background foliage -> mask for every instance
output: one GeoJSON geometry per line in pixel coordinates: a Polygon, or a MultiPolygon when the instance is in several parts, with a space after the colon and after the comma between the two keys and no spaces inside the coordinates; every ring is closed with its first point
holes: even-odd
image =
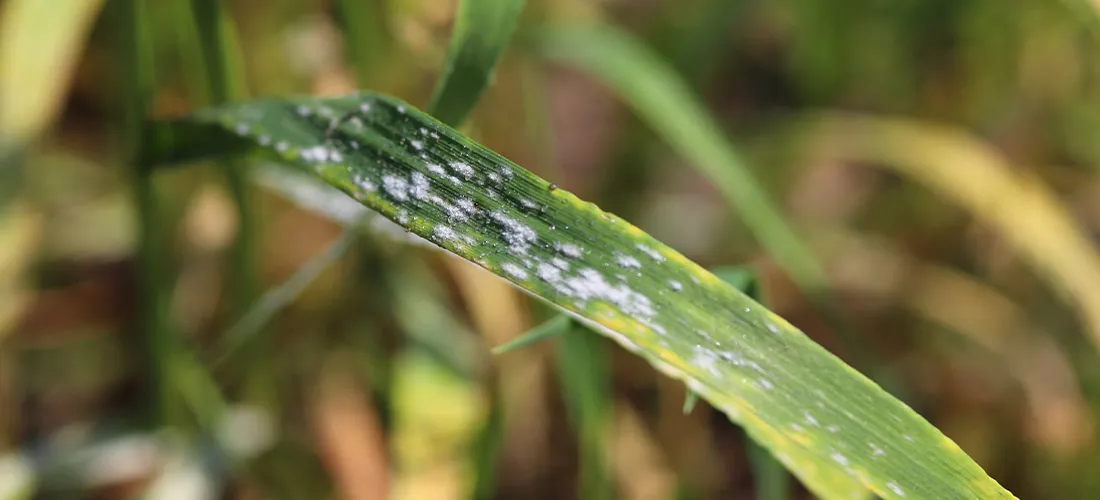
{"type": "MultiPolygon", "coordinates": [[[[447,52],[456,4],[438,0],[155,2],[135,14],[123,0],[56,2],[49,17],[26,13],[41,1],[0,2],[0,431],[0,496],[29,471],[41,494],[119,498],[139,492],[197,499],[224,490],[233,498],[401,497],[406,498],[743,498],[774,494],[742,432],[704,404],[683,415],[683,388],[602,338],[566,336],[492,358],[487,351],[549,318],[550,311],[488,274],[376,226],[357,238],[329,216],[359,221],[359,209],[314,197],[276,176],[225,163],[153,173],[132,170],[135,116],[175,117],[207,104],[249,96],[342,95],[356,88],[378,89],[426,108],[447,52]],[[302,289],[280,287],[285,306],[267,321],[242,327],[238,319],[299,270],[317,277],[302,289]],[[180,393],[155,405],[167,425],[153,433],[142,425],[159,381],[152,372],[184,381],[180,393]],[[242,329],[262,329],[252,342],[226,348],[223,338],[242,329]],[[203,348],[197,360],[174,346],[175,338],[203,348]],[[119,39],[135,21],[143,38],[119,39]],[[148,109],[133,109],[138,96],[148,96],[148,109]]],[[[1089,2],[1014,0],[731,0],[633,1],[529,0],[495,77],[460,130],[503,155],[633,223],[705,266],[750,265],[758,274],[769,307],[885,386],[953,439],[993,477],[1021,498],[1090,498],[1100,493],[1100,450],[1094,431],[1100,387],[1095,339],[1100,337],[1097,243],[1100,238],[1100,79],[1098,23],[1089,2]],[[596,21],[622,26],[676,70],[782,213],[777,223],[796,229],[827,278],[830,307],[798,288],[782,256],[753,236],[760,222],[734,210],[672,131],[652,126],[626,86],[556,52],[542,26],[596,21]]]]}

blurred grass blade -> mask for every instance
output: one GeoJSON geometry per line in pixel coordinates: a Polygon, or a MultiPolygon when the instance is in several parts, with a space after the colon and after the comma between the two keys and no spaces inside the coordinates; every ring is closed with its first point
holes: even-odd
{"type": "Polygon", "coordinates": [[[568,316],[558,315],[512,340],[504,344],[493,348],[491,352],[496,355],[503,354],[565,332],[569,325],[571,320],[568,316]]]}
{"type": "Polygon", "coordinates": [[[869,490],[885,498],[1012,498],[949,439],[914,412],[780,318],[717,277],[630,224],[561,189],[551,189],[549,183],[397,99],[362,92],[339,98],[306,98],[254,101],[200,111],[181,121],[161,123],[161,127],[181,128],[146,157],[165,162],[194,157],[188,150],[216,130],[252,143],[257,157],[281,159],[321,178],[413,233],[504,278],[561,309],[640,356],[664,374],[687,383],[688,387],[743,427],[758,442],[765,446],[815,494],[828,499],[857,498],[869,490]],[[350,114],[334,134],[326,134],[333,118],[350,114]]]}
{"type": "Polygon", "coordinates": [[[698,401],[698,395],[694,392],[688,390],[685,396],[685,399],[682,410],[685,415],[689,414],[692,412],[698,401]]]}
{"type": "Polygon", "coordinates": [[[103,5],[103,0],[7,0],[0,9],[0,142],[10,141],[20,143],[33,139],[52,121],[63,101],[84,42],[103,5]]]}
{"type": "Polygon", "coordinates": [[[761,243],[800,285],[812,290],[822,290],[826,285],[824,272],[809,249],[789,226],[739,155],[722,135],[721,130],[683,81],[677,77],[670,67],[628,34],[610,26],[551,28],[541,37],[541,49],[551,58],[571,64],[598,78],[613,89],[659,134],[680,154],[695,164],[732,206],[759,239],[761,243]]]}
{"type": "Polygon", "coordinates": [[[282,283],[264,293],[250,310],[226,333],[220,337],[214,347],[210,365],[216,366],[224,362],[235,352],[254,338],[275,315],[298,297],[325,269],[345,255],[360,233],[354,226],[347,229],[332,243],[320,253],[310,259],[296,270],[292,276],[282,283]]]}
{"type": "Polygon", "coordinates": [[[473,108],[482,92],[487,87],[494,69],[510,40],[519,16],[526,0],[460,0],[443,72],[438,80],[428,107],[429,112],[442,122],[457,127],[473,108]]]}
{"type": "Polygon", "coordinates": [[[989,146],[954,128],[902,119],[836,113],[811,117],[804,123],[810,136],[832,154],[893,169],[900,174],[923,184],[960,204],[997,231],[1056,289],[1075,305],[1094,345],[1100,350],[1100,256],[1084,231],[1043,183],[1012,168],[1002,156],[989,146]]]}
{"type": "Polygon", "coordinates": [[[577,435],[579,458],[579,475],[578,498],[582,500],[608,500],[615,498],[611,472],[604,447],[605,437],[612,420],[610,354],[602,339],[568,320],[565,324],[565,330],[558,343],[555,359],[565,405],[577,435]]]}

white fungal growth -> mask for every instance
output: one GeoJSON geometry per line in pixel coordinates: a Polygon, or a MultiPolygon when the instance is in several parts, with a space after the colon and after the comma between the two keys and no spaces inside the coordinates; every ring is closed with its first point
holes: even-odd
{"type": "Polygon", "coordinates": [[[703,346],[697,345],[694,348],[693,355],[690,361],[691,364],[705,370],[713,376],[719,376],[720,374],[717,365],[717,358],[713,352],[703,346]]]}
{"type": "Polygon", "coordinates": [[[651,257],[655,262],[660,263],[666,260],[664,256],[656,250],[648,246],[641,243],[637,243],[636,248],[651,257]]]}
{"type": "Polygon", "coordinates": [[[421,200],[429,199],[431,194],[429,181],[426,175],[420,172],[414,171],[410,176],[412,183],[409,192],[414,199],[421,200]]]}
{"type": "Polygon", "coordinates": [[[246,124],[242,123],[238,123],[235,127],[235,129],[236,133],[243,136],[248,134],[250,130],[248,126],[246,124]]]}
{"type": "Polygon", "coordinates": [[[360,112],[365,113],[370,113],[371,109],[371,107],[370,103],[365,102],[361,104],[360,103],[359,108],[360,112]]]}
{"type": "Polygon", "coordinates": [[[835,433],[839,432],[840,428],[839,426],[835,425],[830,425],[825,428],[831,433],[835,433]]]}
{"type": "Polygon", "coordinates": [[[517,279],[526,279],[528,275],[527,271],[512,263],[506,263],[502,265],[502,269],[508,274],[513,277],[517,279]]]}
{"type": "Polygon", "coordinates": [[[497,173],[493,172],[489,172],[491,173],[487,174],[488,178],[493,182],[497,184],[500,184],[503,180],[501,176],[497,173]]]}
{"type": "Polygon", "coordinates": [[[326,147],[322,145],[304,149],[300,151],[300,156],[303,161],[317,163],[334,162],[338,162],[342,160],[342,155],[334,149],[326,147]]]}
{"type": "Polygon", "coordinates": [[[503,236],[509,247],[509,249],[518,254],[526,255],[530,245],[537,241],[538,238],[537,233],[528,226],[516,220],[509,217],[500,211],[495,211],[489,216],[503,228],[503,236]]]}
{"type": "Polygon", "coordinates": [[[769,331],[774,334],[778,334],[780,333],[778,328],[775,324],[768,322],[770,323],[766,323],[766,326],[769,331]]]}
{"type": "Polygon", "coordinates": [[[261,135],[257,138],[257,142],[262,146],[266,146],[265,147],[271,144],[271,137],[267,135],[261,135]]]}
{"type": "Polygon", "coordinates": [[[430,173],[440,176],[445,176],[446,172],[443,167],[437,164],[427,163],[426,167],[430,173]]]}
{"type": "Polygon", "coordinates": [[[398,211],[395,218],[398,223],[403,225],[408,223],[410,220],[410,216],[406,210],[403,209],[398,211]]]}
{"type": "Polygon", "coordinates": [[[560,280],[562,270],[551,264],[543,262],[538,265],[536,274],[539,278],[552,283],[560,280]]]}
{"type": "Polygon", "coordinates": [[[616,253],[615,258],[616,263],[621,267],[633,269],[641,269],[641,264],[635,257],[619,253],[616,253]]]}
{"type": "Polygon", "coordinates": [[[868,445],[872,450],[872,457],[877,457],[885,455],[885,451],[881,447],[874,443],[869,442],[868,445]]]}
{"type": "Polygon", "coordinates": [[[580,258],[582,254],[582,248],[575,244],[571,243],[555,243],[555,249],[567,257],[574,258],[580,258]]]}
{"type": "Polygon", "coordinates": [[[510,179],[514,177],[514,173],[510,169],[505,166],[500,166],[498,171],[501,176],[506,179],[510,179]]]}
{"type": "Polygon", "coordinates": [[[817,419],[808,411],[804,411],[804,415],[806,423],[810,425],[815,427],[820,425],[817,419]]]}
{"type": "Polygon", "coordinates": [[[538,205],[530,200],[525,198],[519,200],[521,205],[525,208],[529,209],[530,210],[534,210],[538,208],[538,205]]]}
{"type": "Polygon", "coordinates": [[[830,457],[835,461],[841,465],[847,467],[849,463],[849,459],[843,455],[839,453],[833,453],[830,457]]]}
{"type": "Polygon", "coordinates": [[[559,283],[554,284],[558,291],[582,301],[598,299],[607,301],[619,307],[624,313],[649,318],[655,315],[655,311],[649,298],[633,290],[628,285],[613,285],[607,282],[604,276],[594,269],[586,268],[579,271],[577,276],[566,278],[559,283]]]}
{"type": "Polygon", "coordinates": [[[756,381],[757,385],[759,385],[761,389],[766,390],[770,390],[774,389],[774,385],[769,380],[761,378],[756,381]]]}
{"type": "Polygon", "coordinates": [[[897,495],[902,497],[906,496],[904,490],[895,482],[892,481],[885,483],[885,486],[897,495]]]}
{"type": "Polygon", "coordinates": [[[409,143],[413,148],[414,149],[418,151],[423,150],[424,146],[424,142],[417,140],[409,140],[409,143]]]}
{"type": "Polygon", "coordinates": [[[683,287],[682,283],[678,281],[674,280],[671,280],[668,282],[670,287],[673,291],[678,292],[682,291],[683,287]]]}
{"type": "Polygon", "coordinates": [[[475,170],[469,165],[463,162],[458,161],[452,162],[449,165],[453,170],[465,179],[469,180],[475,175],[475,170]]]}
{"type": "Polygon", "coordinates": [[[399,113],[404,114],[406,113],[406,109],[404,105],[400,105],[396,108],[398,112],[399,113]]]}
{"type": "Polygon", "coordinates": [[[565,260],[558,257],[553,257],[550,262],[553,266],[564,271],[569,269],[569,263],[565,260]]]}
{"type": "Polygon", "coordinates": [[[289,150],[289,146],[290,147],[288,143],[284,141],[280,141],[275,144],[275,150],[280,153],[284,153],[289,150]]]}
{"type": "Polygon", "coordinates": [[[433,229],[433,236],[437,239],[441,241],[450,241],[458,239],[459,237],[455,231],[449,227],[441,224],[437,224],[433,229]]]}
{"type": "Polygon", "coordinates": [[[407,181],[401,177],[390,175],[385,175],[382,180],[382,186],[385,192],[398,201],[407,201],[409,197],[409,185],[407,181]]]}
{"type": "Polygon", "coordinates": [[[304,105],[300,105],[296,107],[296,112],[299,116],[304,117],[310,116],[311,112],[310,108],[304,105]]]}

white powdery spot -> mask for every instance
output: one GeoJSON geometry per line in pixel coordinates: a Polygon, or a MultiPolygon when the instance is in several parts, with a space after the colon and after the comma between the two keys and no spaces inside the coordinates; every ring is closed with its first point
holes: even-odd
{"type": "Polygon", "coordinates": [[[793,423],[789,426],[795,431],[800,432],[804,431],[803,427],[797,423],[793,423]]]}
{"type": "Polygon", "coordinates": [[[289,146],[290,147],[288,143],[284,141],[280,141],[275,144],[275,150],[280,153],[284,153],[289,150],[289,146]]]}
{"type": "Polygon", "coordinates": [[[370,113],[371,109],[371,107],[370,103],[361,103],[359,107],[360,112],[365,113],[370,113]]]}
{"type": "Polygon", "coordinates": [[[615,256],[616,263],[621,267],[635,269],[641,269],[641,263],[637,259],[632,256],[627,255],[619,253],[618,252],[615,256]]]}
{"type": "Polygon", "coordinates": [[[475,175],[475,171],[469,164],[462,162],[453,162],[448,165],[453,169],[453,170],[467,180],[469,180],[475,175]]]}
{"type": "Polygon", "coordinates": [[[311,109],[304,105],[300,105],[296,107],[296,112],[299,116],[304,117],[308,117],[311,113],[311,109]]]}
{"type": "Polygon", "coordinates": [[[847,467],[849,463],[849,459],[843,455],[838,453],[833,453],[830,457],[835,461],[843,466],[847,467]]]}
{"type": "Polygon", "coordinates": [[[778,327],[770,322],[766,324],[767,329],[772,333],[777,335],[780,333],[778,327]]]}
{"type": "Polygon", "coordinates": [[[603,275],[590,267],[579,271],[577,276],[567,278],[555,285],[559,292],[576,298],[583,301],[594,299],[605,300],[617,306],[626,314],[643,316],[649,318],[655,315],[655,311],[649,298],[633,290],[627,285],[613,285],[607,282],[603,275]]]}
{"type": "Polygon", "coordinates": [[[513,277],[517,279],[526,279],[528,275],[527,271],[512,263],[506,263],[502,265],[502,269],[508,274],[513,277]]]}
{"type": "Polygon", "coordinates": [[[356,116],[354,116],[347,120],[349,124],[350,124],[357,130],[363,130],[365,127],[365,125],[361,119],[356,116]]]}
{"type": "Polygon", "coordinates": [[[874,443],[869,442],[868,445],[872,450],[872,457],[877,457],[885,455],[885,450],[881,448],[881,447],[874,443]]]}
{"type": "Polygon", "coordinates": [[[770,390],[774,389],[774,385],[769,380],[761,378],[756,381],[757,385],[759,385],[761,389],[766,390],[770,390]]]}
{"type": "Polygon", "coordinates": [[[530,210],[534,210],[538,209],[538,205],[530,200],[523,198],[525,199],[520,199],[520,203],[523,207],[528,209],[530,210]]]}
{"type": "Polygon", "coordinates": [[[409,197],[409,185],[407,181],[400,177],[391,175],[385,175],[382,180],[383,188],[390,196],[399,201],[407,201],[409,197]]]}
{"type": "Polygon", "coordinates": [[[703,369],[715,377],[720,375],[717,365],[718,360],[714,353],[708,349],[697,344],[694,348],[693,356],[690,361],[691,364],[703,369]]]}
{"type": "Polygon", "coordinates": [[[885,483],[885,486],[897,495],[902,497],[906,496],[904,490],[895,482],[892,481],[885,483]]]}
{"type": "Polygon", "coordinates": [[[831,433],[835,433],[839,432],[840,428],[839,426],[835,425],[830,425],[825,428],[831,433]]]}
{"type": "Polygon", "coordinates": [[[910,442],[914,442],[914,438],[911,436],[907,434],[906,434],[902,437],[906,440],[910,442]]]}
{"type": "Polygon", "coordinates": [[[649,256],[656,262],[660,263],[666,260],[664,256],[656,250],[648,246],[641,243],[636,244],[637,249],[645,253],[649,256]]]}
{"type": "Polygon", "coordinates": [[[271,137],[267,135],[261,135],[257,138],[257,142],[262,146],[266,146],[265,147],[271,144],[271,137]]]}
{"type": "Polygon", "coordinates": [[[558,257],[554,257],[550,261],[552,265],[559,269],[564,270],[569,270],[569,263],[565,260],[558,257]]]}
{"type": "Polygon", "coordinates": [[[574,258],[580,258],[582,254],[582,248],[576,244],[570,243],[555,243],[555,249],[567,257],[574,258]]]}
{"type": "Polygon", "coordinates": [[[317,163],[321,163],[331,161],[339,161],[340,157],[339,152],[320,145],[304,149],[300,151],[300,156],[303,161],[317,163]]]}
{"type": "Polygon", "coordinates": [[[561,272],[562,270],[548,263],[543,262],[538,264],[537,271],[537,276],[545,281],[553,283],[559,281],[561,277],[561,272]]]}
{"type": "Polygon", "coordinates": [[[678,292],[682,291],[683,287],[682,283],[678,281],[672,280],[671,279],[668,283],[670,287],[673,291],[678,292]]]}
{"type": "Polygon", "coordinates": [[[440,176],[445,176],[446,172],[443,167],[437,164],[427,163],[426,167],[430,173],[440,176]]]}
{"type": "Polygon", "coordinates": [[[414,199],[421,200],[426,200],[430,198],[431,195],[429,179],[423,173],[414,171],[410,176],[412,183],[409,192],[414,199]]]}
{"type": "Polygon", "coordinates": [[[400,105],[396,108],[399,114],[404,114],[406,113],[406,109],[404,105],[400,105]]]}
{"type": "Polygon", "coordinates": [[[510,179],[514,177],[514,172],[505,166],[501,166],[498,171],[501,176],[506,179],[510,179]]]}
{"type": "Polygon", "coordinates": [[[423,150],[424,146],[423,142],[418,140],[409,140],[409,144],[416,150],[419,151],[423,150]]]}
{"type": "Polygon", "coordinates": [[[537,233],[528,226],[516,220],[509,217],[502,212],[498,211],[491,212],[491,218],[501,226],[504,230],[503,235],[505,240],[512,251],[522,255],[526,255],[528,249],[538,238],[537,233]]]}
{"type": "Polygon", "coordinates": [[[810,425],[815,427],[820,425],[817,419],[808,411],[804,411],[804,415],[806,423],[810,425]]]}
{"type": "Polygon", "coordinates": [[[459,238],[458,234],[452,229],[446,225],[438,224],[433,229],[433,236],[441,241],[450,241],[455,240],[459,238]]]}
{"type": "Polygon", "coordinates": [[[402,209],[397,213],[395,218],[398,223],[403,225],[409,223],[410,217],[407,211],[402,209]]]}
{"type": "Polygon", "coordinates": [[[428,133],[428,131],[426,128],[422,127],[421,127],[418,129],[421,135],[424,135],[428,133]]]}
{"type": "Polygon", "coordinates": [[[441,206],[448,216],[449,220],[453,223],[460,223],[468,221],[477,211],[476,207],[472,201],[465,198],[457,199],[454,205],[448,203],[440,197],[433,195],[431,201],[441,206]]]}
{"type": "Polygon", "coordinates": [[[501,176],[497,173],[493,172],[491,172],[486,176],[493,182],[497,184],[500,184],[503,180],[501,176]]]}

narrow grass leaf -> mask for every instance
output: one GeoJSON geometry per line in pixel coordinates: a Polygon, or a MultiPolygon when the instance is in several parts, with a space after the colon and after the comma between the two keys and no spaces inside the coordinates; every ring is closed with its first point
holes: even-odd
{"type": "Polygon", "coordinates": [[[494,355],[500,355],[532,344],[548,338],[562,334],[568,329],[571,321],[569,316],[559,315],[522,334],[516,338],[491,350],[494,355]]]}
{"type": "Polygon", "coordinates": [[[444,69],[435,87],[428,109],[437,119],[452,126],[458,127],[474,106],[489,82],[494,68],[501,57],[510,40],[519,16],[526,0],[460,0],[444,69]]]}
{"type": "MultiPolygon", "coordinates": [[[[662,373],[685,382],[688,387],[739,424],[819,496],[830,499],[860,498],[869,491],[886,498],[1012,498],[953,442],[917,414],[757,302],[636,227],[560,189],[397,99],[368,93],[335,98],[304,98],[254,101],[205,110],[165,127],[202,125],[251,142],[258,157],[279,159],[309,172],[420,237],[503,278],[554,305],[643,358],[662,373]],[[351,114],[329,134],[334,119],[351,114]]],[[[148,158],[169,162],[194,156],[188,134],[171,134],[176,144],[148,153],[148,158]]]]}
{"type": "Polygon", "coordinates": [[[813,115],[798,123],[815,143],[825,144],[843,159],[860,161],[892,169],[899,174],[922,184],[961,205],[998,232],[1047,282],[1074,306],[1095,347],[1100,350],[1100,256],[1087,233],[1043,182],[1016,169],[994,148],[957,128],[902,118],[842,113],[813,115]]]}
{"type": "Polygon", "coordinates": [[[104,0],[57,0],[46,2],[39,0],[9,0],[0,7],[0,141],[7,140],[18,143],[33,139],[52,121],[63,103],[67,88],[71,81],[83,44],[104,4],[104,0]]]}
{"type": "Polygon", "coordinates": [[[682,409],[683,414],[687,415],[691,413],[696,405],[698,401],[698,395],[690,390],[688,390],[686,394],[682,409]]]}
{"type": "Polygon", "coordinates": [[[619,94],[669,145],[699,168],[750,227],[761,243],[800,284],[810,289],[823,289],[826,276],[809,249],[790,227],[740,156],[722,135],[719,126],[705,110],[689,88],[670,67],[630,35],[610,26],[554,28],[548,29],[540,39],[540,48],[549,57],[577,67],[601,80],[619,94]]]}
{"type": "Polygon", "coordinates": [[[212,350],[210,365],[215,367],[227,360],[232,354],[255,338],[272,318],[294,300],[326,269],[334,262],[340,259],[352,245],[360,232],[353,227],[345,230],[337,240],[297,269],[293,275],[282,283],[266,291],[248,311],[231,329],[219,338],[212,350]]]}

